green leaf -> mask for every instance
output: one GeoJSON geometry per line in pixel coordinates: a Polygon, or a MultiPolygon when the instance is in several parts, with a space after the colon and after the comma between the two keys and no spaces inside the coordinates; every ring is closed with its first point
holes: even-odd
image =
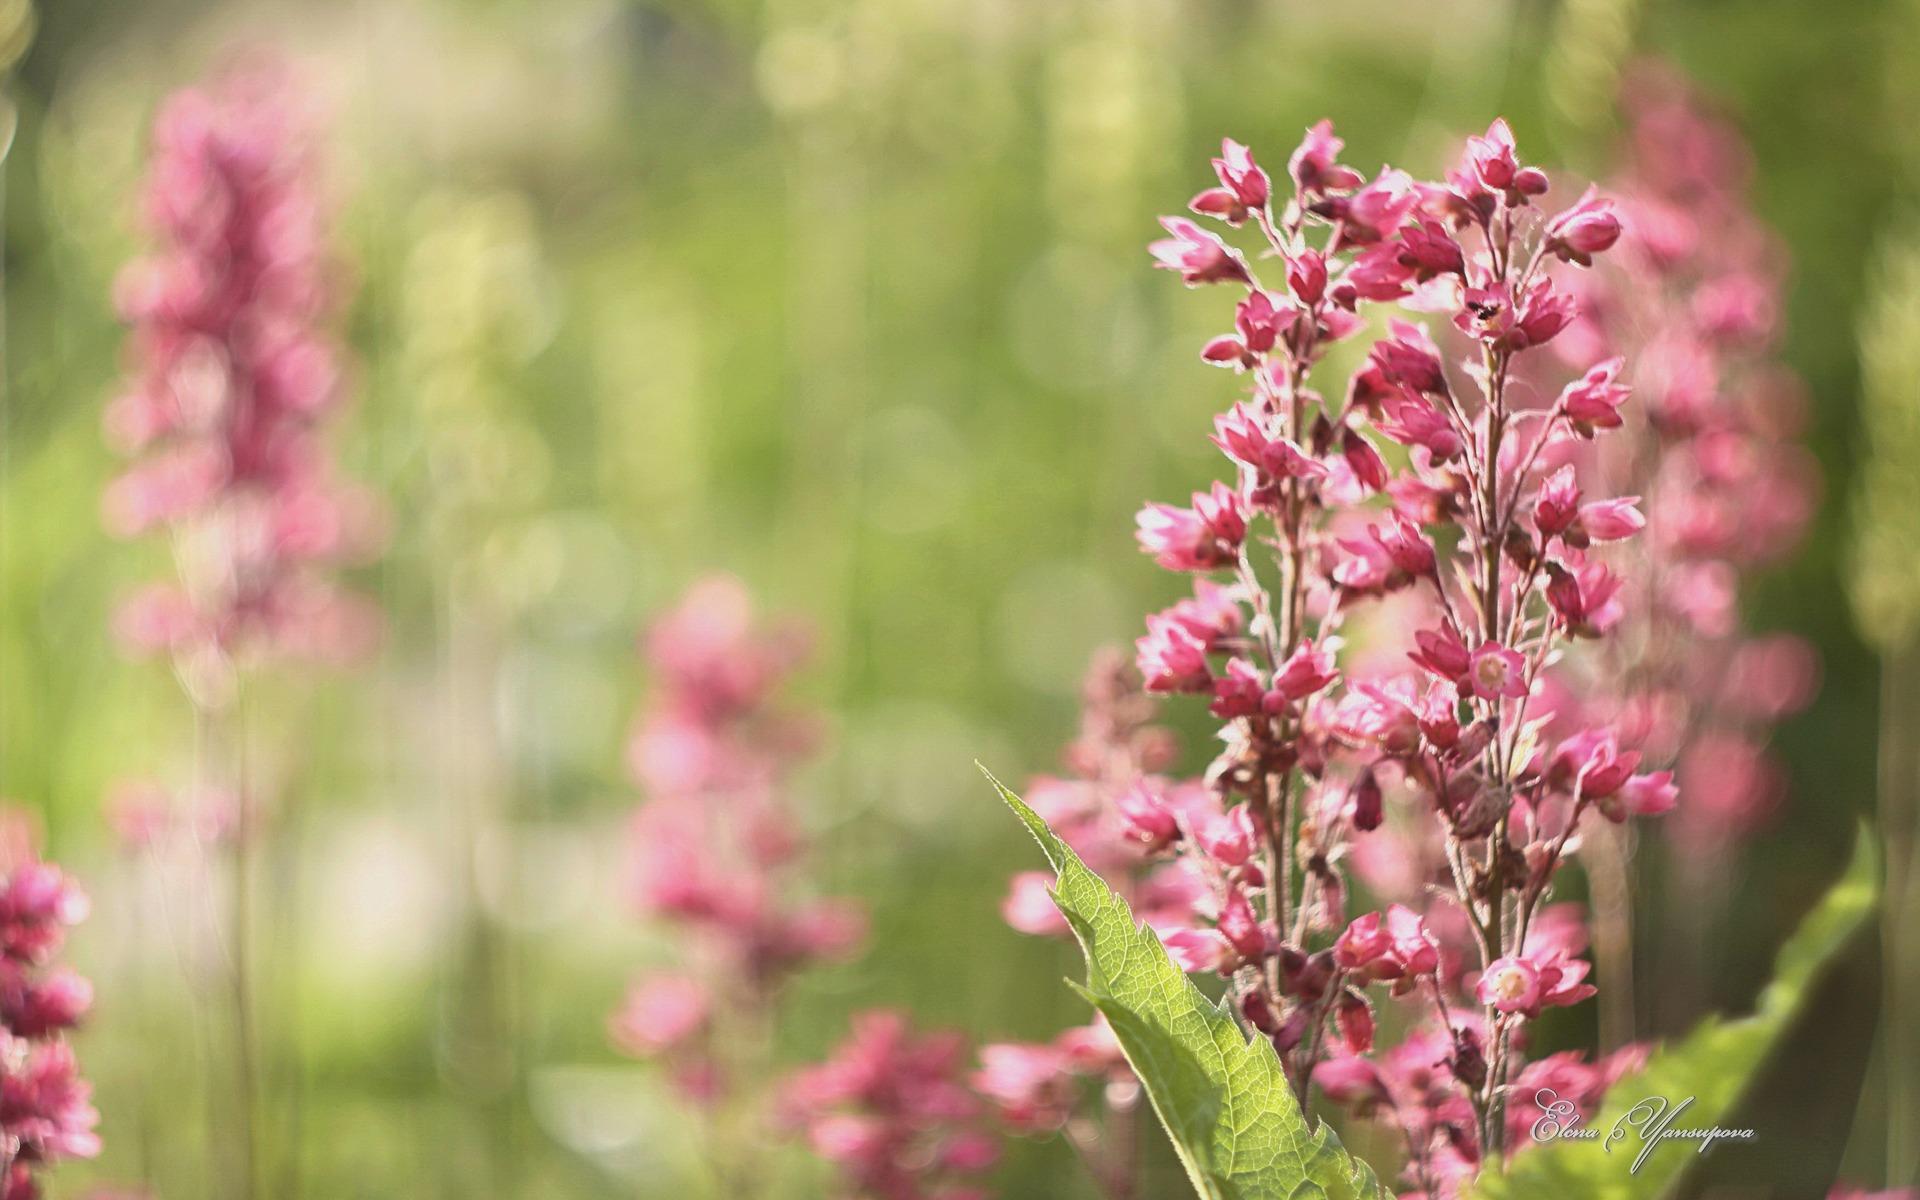
{"type": "MultiPolygon", "coordinates": [[[[1523,1148],[1505,1175],[1483,1175],[1475,1194],[1485,1200],[1529,1200],[1549,1196],[1579,1197],[1583,1200],[1651,1200],[1662,1195],[1698,1159],[1696,1142],[1672,1142],[1653,1150],[1635,1173],[1628,1170],[1643,1146],[1634,1130],[1609,1150],[1601,1143],[1635,1104],[1654,1096],[1676,1105],[1691,1096],[1694,1102],[1674,1119],[1671,1128],[1702,1128],[1725,1124],[1829,960],[1835,957],[1874,914],[1878,897],[1878,856],[1874,840],[1862,829],[1849,868],[1778,953],[1775,976],[1761,994],[1753,1015],[1730,1022],[1711,1017],[1681,1041],[1656,1052],[1642,1071],[1622,1078],[1609,1090],[1587,1128],[1598,1133],[1599,1139],[1559,1141],[1523,1148]]],[[[1721,1144],[1710,1153],[1742,1153],[1740,1147],[1721,1144]]],[[[1532,1104],[1532,1099],[1515,1095],[1509,1103],[1532,1104]]]]}
{"type": "Polygon", "coordinates": [[[1348,1155],[1329,1127],[1311,1128],[1302,1114],[1271,1044],[1263,1038],[1249,1042],[1227,1009],[1207,998],[1171,960],[1155,935],[1135,922],[1128,907],[1028,806],[987,773],[1005,801],[1027,825],[1057,872],[1054,901],[1073,929],[1087,958],[1088,981],[1080,990],[1108,1020],[1200,1196],[1207,1200],[1373,1200],[1383,1193],[1370,1167],[1348,1155]]]}

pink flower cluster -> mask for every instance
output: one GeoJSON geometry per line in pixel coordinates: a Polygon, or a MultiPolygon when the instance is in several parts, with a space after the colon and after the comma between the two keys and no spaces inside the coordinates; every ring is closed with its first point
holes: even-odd
{"type": "MultiPolygon", "coordinates": [[[[1164,853],[1188,825],[1199,828],[1220,853],[1251,856],[1255,839],[1243,816],[1222,813],[1203,783],[1174,781],[1163,773],[1173,765],[1179,746],[1171,732],[1153,721],[1158,702],[1144,691],[1142,678],[1118,651],[1098,653],[1083,681],[1080,732],[1064,753],[1065,774],[1031,779],[1023,796],[1096,872],[1128,900],[1135,914],[1156,930],[1177,957],[1210,961],[1217,955],[1211,932],[1194,929],[1195,907],[1207,905],[1212,894],[1187,860],[1164,853]]],[[[1065,1135],[1112,1197],[1128,1196],[1140,1088],[1103,1019],[1040,1043],[1002,1042],[984,1046],[973,1084],[990,1100],[1008,1131],[1029,1136],[1065,1135]]],[[[1071,932],[1051,899],[1052,872],[1016,872],[1001,911],[1008,924],[1022,933],[1066,939],[1071,932]]],[[[1189,607],[1229,603],[1218,589],[1205,589],[1189,607]]]]}
{"type": "Polygon", "coordinates": [[[647,634],[644,645],[657,685],[629,740],[629,765],[647,799],[633,818],[633,896],[643,913],[671,924],[682,936],[689,958],[685,968],[637,980],[611,1027],[615,1041],[631,1054],[667,1060],[681,1086],[692,1095],[714,1100],[728,1087],[725,1026],[766,1010],[782,984],[797,969],[852,954],[865,935],[864,914],[849,902],[796,897],[794,883],[805,848],[785,799],[787,777],[817,742],[812,722],[778,709],[773,696],[803,656],[803,640],[794,630],[762,630],[744,586],[732,578],[714,577],[697,583],[647,634]]]}
{"type": "Polygon", "coordinates": [[[1775,357],[1784,255],[1747,204],[1750,157],[1733,127],[1710,114],[1679,77],[1645,66],[1633,74],[1626,93],[1627,153],[1616,187],[1628,230],[1606,268],[1581,277],[1581,312],[1558,345],[1573,362],[1622,353],[1635,359],[1631,380],[1647,418],[1580,459],[1579,474],[1595,486],[1644,494],[1649,525],[1630,591],[1632,615],[1625,630],[1558,704],[1564,723],[1610,718],[1649,761],[1673,764],[1690,801],[1668,828],[1692,852],[1750,835],[1770,817],[1784,795],[1784,774],[1765,748],[1771,725],[1810,702],[1819,673],[1812,648],[1791,635],[1751,636],[1743,627],[1738,601],[1743,575],[1785,557],[1801,541],[1818,495],[1818,468],[1798,440],[1803,420],[1803,388],[1775,357]]]}
{"type": "MultiPolygon", "coordinates": [[[[1503,1153],[1509,1086],[1532,1069],[1521,1056],[1527,1021],[1590,996],[1584,943],[1545,902],[1584,822],[1665,813],[1677,800],[1671,773],[1644,770],[1637,729],[1599,716],[1577,723],[1548,694],[1548,667],[1606,642],[1629,616],[1628,560],[1607,553],[1648,527],[1641,496],[1614,491],[1580,469],[1626,422],[1633,368],[1617,354],[1576,362],[1577,375],[1557,388],[1539,384],[1583,317],[1580,275],[1615,248],[1624,233],[1620,208],[1592,188],[1555,212],[1548,175],[1524,161],[1505,122],[1496,121],[1437,182],[1388,167],[1369,178],[1338,161],[1342,143],[1324,121],[1291,154],[1284,194],[1246,147],[1227,141],[1190,219],[1168,217],[1152,255],[1190,286],[1223,285],[1236,294],[1232,329],[1204,345],[1200,357],[1245,379],[1246,395],[1214,420],[1213,440],[1231,471],[1184,505],[1150,504],[1138,518],[1139,544],[1162,568],[1195,576],[1193,595],[1149,619],[1136,658],[1150,692],[1204,696],[1224,742],[1196,795],[1180,784],[1124,788],[1110,807],[1140,853],[1178,865],[1198,893],[1184,914],[1147,914],[1179,962],[1223,975],[1246,1025],[1271,1039],[1304,1100],[1311,1084],[1391,1116],[1408,1137],[1409,1178],[1423,1194],[1451,1194],[1485,1157],[1503,1153]],[[1403,903],[1354,915],[1347,878],[1351,866],[1404,883],[1403,903]],[[1376,988],[1413,1004],[1409,1038],[1376,1053],[1376,988]],[[1320,382],[1333,348],[1365,339],[1354,369],[1337,389],[1320,382]]],[[[1611,1067],[1579,1065],[1591,1084],[1611,1067]]]]}
{"type": "Polygon", "coordinates": [[[951,1033],[915,1034],[901,1013],[877,1009],[855,1017],[851,1035],[823,1063],[801,1070],[789,1080],[782,1100],[787,1121],[803,1130],[814,1152],[840,1169],[843,1195],[861,1200],[984,1200],[993,1193],[980,1182],[1001,1157],[1000,1139],[985,1123],[985,1106],[964,1078],[970,1050],[962,1037],[951,1033]]]}
{"type": "MultiPolygon", "coordinates": [[[[66,929],[84,919],[89,904],[77,885],[57,867],[37,860],[30,852],[10,847],[0,886],[0,1165],[4,1166],[0,1195],[5,1200],[32,1200],[40,1194],[36,1176],[50,1164],[64,1158],[91,1158],[99,1153],[98,1114],[89,1101],[90,1085],[80,1078],[74,1053],[63,1035],[80,1021],[92,1003],[91,984],[67,967],[48,965],[63,943],[66,929]]],[[[25,845],[24,837],[7,839],[25,845]]]]}
{"type": "MultiPolygon", "coordinates": [[[[1084,684],[1080,735],[1064,755],[1068,774],[1032,779],[1024,795],[1031,806],[1156,929],[1168,935],[1186,927],[1193,904],[1206,894],[1182,863],[1160,859],[1156,854],[1179,835],[1178,811],[1203,809],[1208,799],[1204,786],[1179,784],[1160,773],[1172,765],[1178,747],[1169,730],[1151,723],[1156,705],[1133,670],[1118,653],[1102,652],[1093,663],[1084,684]]],[[[1030,871],[1015,874],[1001,912],[1011,927],[1027,934],[1064,937],[1070,931],[1051,899],[1052,872],[1030,871]]]]}
{"type": "Polygon", "coordinates": [[[124,641],[143,651],[168,651],[203,670],[239,654],[271,651],[335,660],[364,650],[378,624],[371,608],[331,584],[322,568],[360,558],[375,545],[378,520],[371,499],[337,479],[320,433],[343,399],[337,350],[323,326],[332,301],[322,210],[313,179],[310,133],[284,79],[270,67],[246,67],[168,99],[155,122],[144,206],[157,248],[125,270],[117,286],[119,309],[132,328],[127,384],[105,413],[108,439],[134,460],[103,496],[106,524],[119,535],[170,532],[179,578],[148,586],[125,605],[116,622],[124,641]]]}

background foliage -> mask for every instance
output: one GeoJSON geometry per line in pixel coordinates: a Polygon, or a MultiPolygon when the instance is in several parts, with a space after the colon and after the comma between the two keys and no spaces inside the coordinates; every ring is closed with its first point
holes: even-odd
{"type": "MultiPolygon", "coordinates": [[[[994,912],[1007,872],[1032,852],[969,765],[977,757],[1009,777],[1052,766],[1086,656],[1170,597],[1129,540],[1133,507],[1197,477],[1204,424],[1233,384],[1191,368],[1208,316],[1145,269],[1151,219],[1199,186],[1206,152],[1226,132],[1274,158],[1318,115],[1336,119],[1356,161],[1432,166],[1456,137],[1505,112],[1531,154],[1595,171],[1605,163],[1613,68],[1630,52],[1669,56],[1724,102],[1754,142],[1757,202],[1795,259],[1786,355],[1811,388],[1811,441],[1839,498],[1856,471],[1856,334],[1878,242],[1908,199],[1914,14],[1902,4],[1597,0],[1321,5],[1265,0],[372,0],[301,3],[0,3],[7,47],[38,23],[8,85],[17,120],[5,191],[6,407],[0,507],[0,792],[42,816],[51,848],[90,882],[97,914],[73,947],[102,996],[81,1051],[99,1087],[107,1155],[59,1178],[160,1182],[164,1194],[195,1195],[205,1113],[192,1061],[206,1030],[178,967],[181,921],[113,843],[100,812],[113,780],[178,761],[189,742],[164,668],[127,664],[104,635],[112,599],[155,555],[102,534],[97,497],[112,468],[98,420],[119,368],[110,279],[136,243],[130,198],[153,105],[239,44],[283,47],[328,104],[358,401],[342,444],[350,468],[394,497],[394,546],[367,578],[392,620],[379,661],[318,691],[292,681],[259,706],[299,751],[276,769],[302,783],[270,877],[280,894],[267,1023],[278,1085],[299,1098],[274,1152],[287,1196],[678,1196],[697,1174],[673,1100],[606,1047],[603,1021],[630,970],[658,953],[621,902],[622,726],[641,688],[632,632],[697,571],[722,566],[820,630],[810,696],[835,713],[834,754],[806,783],[830,887],[874,901],[876,945],[862,962],[808,979],[780,1040],[790,1058],[820,1051],[854,1006],[894,1002],[983,1036],[1042,1035],[1077,1013],[1069,950],[1012,934],[994,912]],[[466,862],[446,835],[464,811],[481,813],[484,853],[466,862]]],[[[1783,731],[1794,801],[1749,856],[1699,986],[1653,1010],[1658,1033],[1753,999],[1779,940],[1837,870],[1874,788],[1875,673],[1841,598],[1845,504],[1828,503],[1806,553],[1753,596],[1756,623],[1804,632],[1827,663],[1822,700],[1783,731]]],[[[1057,1146],[1020,1155],[1008,1196],[1072,1196],[1076,1167],[1057,1146]]],[[[1871,1089],[1849,1161],[1879,1161],[1871,1089]]],[[[1644,905],[1658,912],[1662,872],[1651,863],[1644,905]]]]}

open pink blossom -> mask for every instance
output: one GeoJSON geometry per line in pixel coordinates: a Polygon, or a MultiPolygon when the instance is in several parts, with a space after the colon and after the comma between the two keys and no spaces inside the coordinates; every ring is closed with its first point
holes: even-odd
{"type": "Polygon", "coordinates": [[[1231,139],[1223,139],[1220,157],[1213,159],[1213,166],[1222,186],[1199,193],[1191,203],[1196,212],[1219,217],[1236,226],[1244,221],[1251,210],[1258,210],[1266,205],[1270,192],[1268,175],[1255,162],[1247,147],[1231,139]]]}
{"type": "Polygon", "coordinates": [[[1520,698],[1529,693],[1525,662],[1517,651],[1491,642],[1482,645],[1473,652],[1467,676],[1476,695],[1489,700],[1520,698]]]}
{"type": "Polygon", "coordinates": [[[1239,256],[1216,236],[1182,217],[1163,217],[1160,222],[1172,237],[1152,243],[1149,249],[1160,267],[1177,271],[1188,286],[1234,281],[1245,281],[1248,277],[1246,266],[1239,256]]]}
{"type": "Polygon", "coordinates": [[[1555,216],[1546,227],[1548,243],[1554,253],[1566,260],[1591,266],[1592,257],[1609,249],[1619,240],[1623,228],[1615,204],[1611,200],[1601,196],[1596,187],[1590,186],[1575,205],[1555,216]]]}
{"type": "Polygon", "coordinates": [[[1646,528],[1646,518],[1638,507],[1639,497],[1621,497],[1584,505],[1579,509],[1579,526],[1594,541],[1618,541],[1634,536],[1646,528]]]}
{"type": "Polygon", "coordinates": [[[1289,440],[1269,434],[1266,421],[1242,403],[1215,418],[1215,443],[1232,459],[1274,478],[1296,478],[1311,475],[1325,475],[1326,468],[1289,440]]]}
{"type": "Polygon", "coordinates": [[[1137,515],[1137,539],[1142,549],[1168,570],[1203,571],[1218,569],[1236,561],[1247,527],[1243,500],[1227,485],[1217,482],[1208,493],[1195,493],[1191,509],[1164,504],[1150,504],[1137,515]]]}
{"type": "Polygon", "coordinates": [[[1334,945],[1334,960],[1343,970],[1382,980],[1429,974],[1439,966],[1439,946],[1417,913],[1398,904],[1389,906],[1384,916],[1378,912],[1367,913],[1349,924],[1334,945]]]}
{"type": "Polygon", "coordinates": [[[1303,700],[1333,683],[1340,675],[1331,650],[1316,645],[1312,639],[1305,639],[1275,672],[1273,680],[1273,693],[1285,701],[1292,702],[1303,700]]]}
{"type": "Polygon", "coordinates": [[[1593,366],[1578,380],[1570,384],[1561,392],[1558,403],[1560,408],[1578,429],[1589,432],[1593,430],[1619,428],[1623,420],[1619,411],[1631,392],[1628,387],[1616,382],[1624,364],[1624,359],[1614,358],[1593,366]]]}
{"type": "Polygon", "coordinates": [[[1136,641],[1137,663],[1148,690],[1156,692],[1204,692],[1210,688],[1213,678],[1207,655],[1208,644],[1196,636],[1179,620],[1165,613],[1147,618],[1148,633],[1136,641]]]}
{"type": "Polygon", "coordinates": [[[1555,955],[1537,959],[1524,955],[1502,957],[1488,965],[1475,987],[1476,998],[1500,1012],[1536,1018],[1545,1007],[1570,1006],[1594,995],[1597,990],[1583,981],[1588,969],[1584,960],[1566,958],[1555,955]]]}

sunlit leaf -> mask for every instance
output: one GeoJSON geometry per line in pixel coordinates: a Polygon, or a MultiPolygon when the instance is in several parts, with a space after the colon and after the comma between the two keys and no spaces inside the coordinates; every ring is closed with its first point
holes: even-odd
{"type": "MultiPolygon", "coordinates": [[[[1654,1053],[1643,1070],[1622,1078],[1610,1089],[1587,1128],[1600,1136],[1595,1140],[1559,1140],[1522,1149],[1505,1175],[1486,1174],[1476,1193],[1487,1200],[1534,1200],[1539,1197],[1578,1197],[1582,1200],[1651,1200],[1662,1195],[1696,1158],[1697,1142],[1677,1141],[1657,1147],[1635,1170],[1629,1170],[1642,1148],[1641,1135],[1632,1128],[1609,1148],[1606,1139],[1634,1107],[1653,1097],[1677,1106],[1690,1097],[1693,1102],[1675,1117],[1670,1128],[1703,1128],[1724,1125],[1824,967],[1874,913],[1878,895],[1877,848],[1864,830],[1857,838],[1849,868],[1778,953],[1775,976],[1762,993],[1752,1016],[1730,1021],[1710,1018],[1679,1042],[1654,1053]]],[[[1723,1143],[1709,1153],[1740,1153],[1740,1148],[1723,1143]]],[[[1531,1104],[1531,1098],[1514,1096],[1511,1103],[1531,1104]]]]}
{"type": "Polygon", "coordinates": [[[1301,1113],[1272,1045],[1264,1039],[1249,1041],[1229,1012],[1204,995],[1169,957],[1156,936],[1136,922],[1127,906],[1020,798],[993,779],[1002,796],[1030,829],[1058,874],[1054,897],[1085,952],[1088,974],[1082,993],[1107,1017],[1128,1060],[1141,1081],[1198,1194],[1208,1200],[1370,1200],[1383,1194],[1371,1168],[1348,1154],[1327,1126],[1311,1127],[1301,1113]]]}

